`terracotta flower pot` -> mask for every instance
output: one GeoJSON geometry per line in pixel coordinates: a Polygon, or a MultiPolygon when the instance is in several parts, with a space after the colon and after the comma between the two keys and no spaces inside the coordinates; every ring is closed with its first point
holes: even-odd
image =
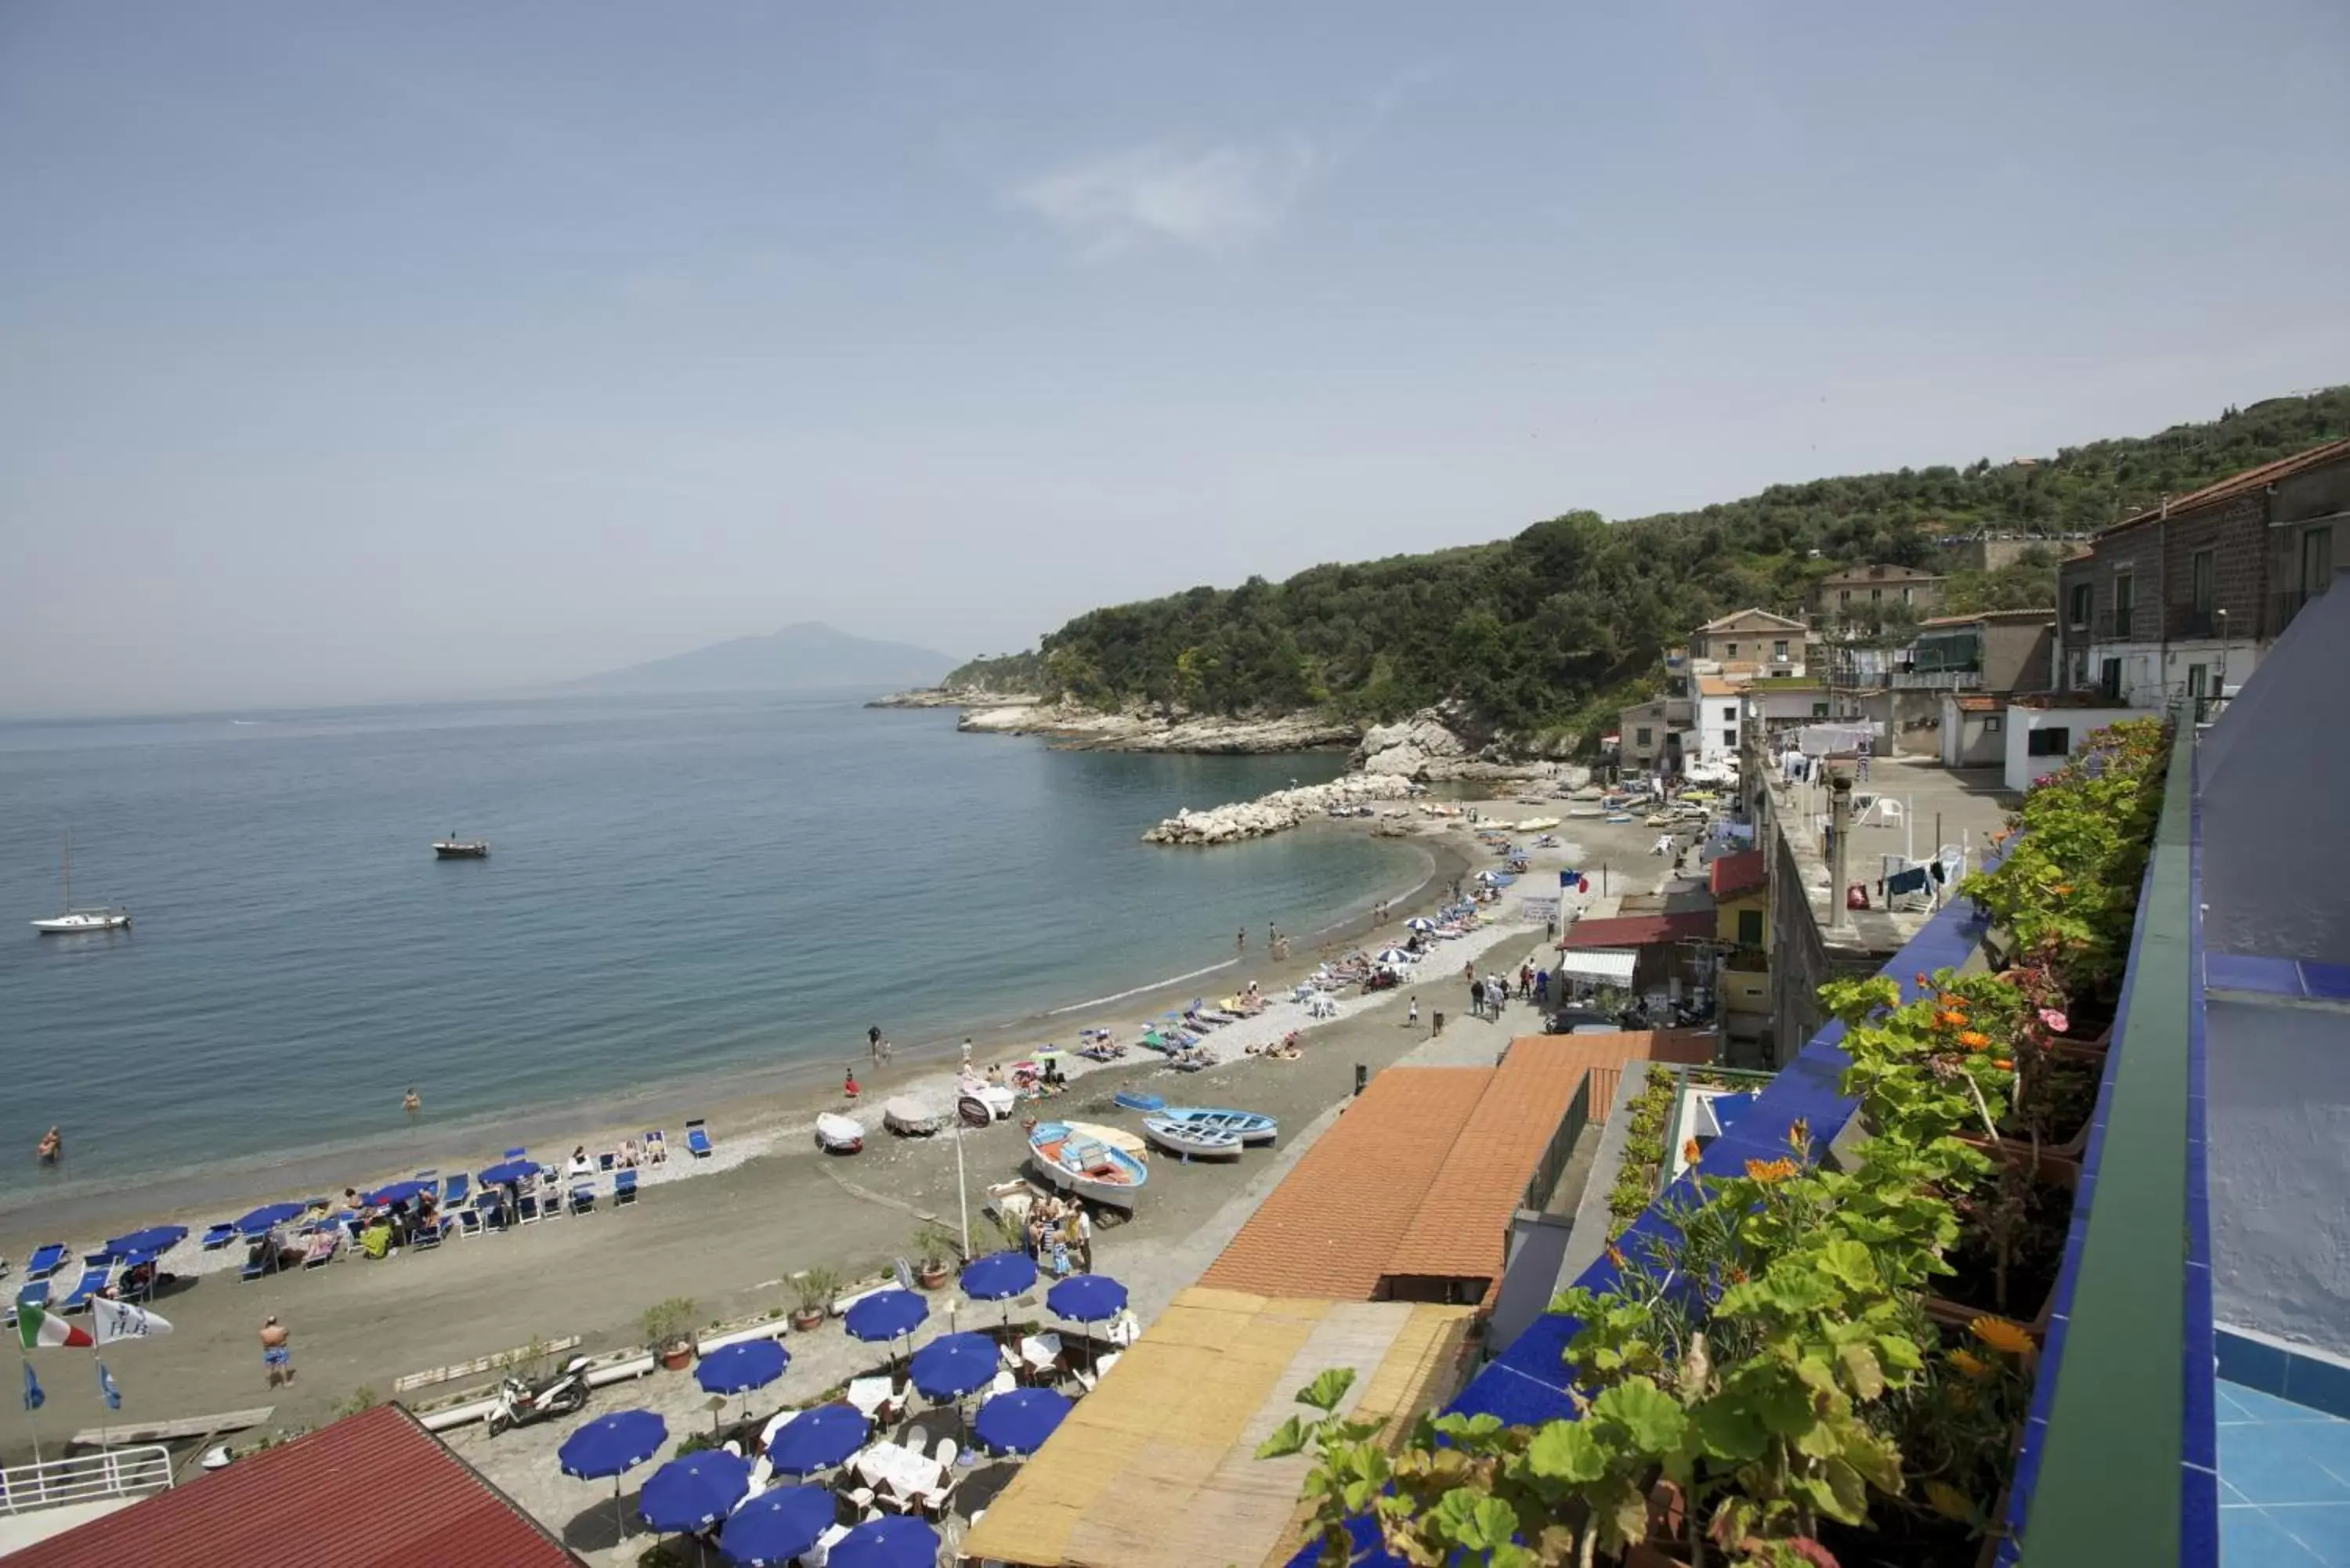
{"type": "Polygon", "coordinates": [[[950,1275],[950,1271],[944,1262],[926,1263],[916,1272],[917,1283],[925,1291],[937,1291],[943,1288],[950,1275]]]}
{"type": "Polygon", "coordinates": [[[683,1371],[691,1366],[694,1360],[694,1350],[691,1345],[678,1344],[665,1348],[660,1355],[660,1362],[663,1367],[671,1371],[683,1371]]]}
{"type": "Polygon", "coordinates": [[[823,1324],[826,1314],[821,1308],[795,1308],[791,1314],[790,1322],[793,1329],[802,1332],[813,1331],[823,1324]]]}

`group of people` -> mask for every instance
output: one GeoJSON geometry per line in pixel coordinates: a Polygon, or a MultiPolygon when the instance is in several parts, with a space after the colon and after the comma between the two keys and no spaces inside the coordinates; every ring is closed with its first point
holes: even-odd
{"type": "Polygon", "coordinates": [[[1028,1210],[1025,1222],[1026,1250],[1040,1266],[1062,1277],[1075,1272],[1092,1272],[1092,1222],[1081,1201],[1047,1195],[1036,1200],[1028,1210]]]}
{"type": "Polygon", "coordinates": [[[1538,970],[1530,962],[1523,964],[1514,977],[1496,972],[1477,976],[1473,961],[1464,965],[1464,976],[1470,988],[1472,1018],[1499,1018],[1503,1003],[1513,998],[1543,1004],[1549,999],[1551,978],[1546,970],[1538,970]]]}

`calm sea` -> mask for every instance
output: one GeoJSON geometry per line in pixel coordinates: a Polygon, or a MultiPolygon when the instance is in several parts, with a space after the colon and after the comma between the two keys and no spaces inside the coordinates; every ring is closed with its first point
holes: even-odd
{"type": "Polygon", "coordinates": [[[206,1163],[266,1164],[383,1133],[413,1083],[433,1118],[480,1117],[756,1066],[858,1056],[868,1023],[907,1044],[1073,1005],[1222,963],[1243,923],[1257,951],[1268,920],[1302,933],[1419,880],[1417,853],[1363,835],[1310,830],[1217,852],[1154,849],[1137,836],[1163,815],[1336,774],[1336,754],[1222,759],[1052,752],[1034,740],[957,735],[951,711],[867,711],[847,694],[585,700],[0,726],[0,1208],[133,1184],[206,1163]],[[73,830],[76,903],[125,903],[137,923],[121,936],[38,937],[25,922],[57,907],[60,839],[73,830]],[[30,1147],[49,1123],[64,1126],[69,1163],[63,1178],[34,1171],[30,1147]],[[450,830],[494,841],[486,862],[437,862],[429,844],[450,830]]]}

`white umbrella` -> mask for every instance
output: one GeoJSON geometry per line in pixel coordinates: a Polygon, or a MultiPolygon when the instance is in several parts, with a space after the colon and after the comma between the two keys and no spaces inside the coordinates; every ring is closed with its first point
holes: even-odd
{"type": "Polygon", "coordinates": [[[1416,917],[1404,922],[1408,929],[1417,931],[1426,932],[1434,930],[1438,923],[1428,917],[1416,917]]]}
{"type": "Polygon", "coordinates": [[[1409,965],[1418,962],[1418,956],[1400,948],[1388,948],[1378,954],[1377,962],[1388,965],[1409,965]]]}

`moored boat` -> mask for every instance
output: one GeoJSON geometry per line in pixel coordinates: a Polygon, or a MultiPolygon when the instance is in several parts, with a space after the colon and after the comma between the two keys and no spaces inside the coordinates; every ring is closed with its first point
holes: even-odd
{"type": "Polygon", "coordinates": [[[63,865],[64,911],[57,916],[31,921],[33,928],[42,935],[76,934],[129,929],[131,923],[131,913],[126,909],[112,908],[77,909],[73,907],[71,882],[70,840],[69,831],[65,839],[63,865]]]}
{"type": "Polygon", "coordinates": [[[965,1095],[958,1099],[958,1115],[966,1126],[981,1128],[988,1127],[995,1118],[989,1106],[976,1096],[965,1095]]]}
{"type": "Polygon", "coordinates": [[[820,1113],[816,1119],[816,1138],[819,1147],[829,1153],[852,1154],[862,1151],[864,1130],[861,1123],[850,1117],[833,1113],[820,1113]]]}
{"type": "Polygon", "coordinates": [[[490,843],[485,839],[457,839],[452,833],[449,838],[434,842],[433,847],[439,858],[487,858],[490,853],[490,843]]]}
{"type": "Polygon", "coordinates": [[[1096,1138],[1111,1147],[1147,1160],[1149,1148],[1143,1138],[1119,1128],[1081,1121],[1071,1121],[1066,1124],[1073,1135],[1096,1138]]]}
{"type": "Polygon", "coordinates": [[[1030,1134],[1031,1162],[1040,1178],[1055,1189],[1130,1213],[1149,1172],[1141,1159],[1097,1138],[1085,1137],[1062,1122],[1041,1122],[1030,1134]]]}
{"type": "Polygon", "coordinates": [[[1234,1131],[1154,1116],[1144,1120],[1144,1136],[1152,1145],[1189,1159],[1238,1159],[1243,1152],[1242,1136],[1234,1131]]]}
{"type": "Polygon", "coordinates": [[[1119,1108],[1148,1113],[1157,1113],[1165,1109],[1166,1101],[1158,1095],[1138,1090],[1123,1090],[1114,1096],[1114,1104],[1119,1108]]]}
{"type": "Polygon", "coordinates": [[[1229,1109],[1201,1107],[1170,1107],[1163,1112],[1163,1119],[1193,1127],[1232,1132],[1239,1136],[1243,1143],[1253,1145],[1273,1143],[1277,1137],[1278,1127],[1277,1118],[1266,1115],[1229,1109]]]}

